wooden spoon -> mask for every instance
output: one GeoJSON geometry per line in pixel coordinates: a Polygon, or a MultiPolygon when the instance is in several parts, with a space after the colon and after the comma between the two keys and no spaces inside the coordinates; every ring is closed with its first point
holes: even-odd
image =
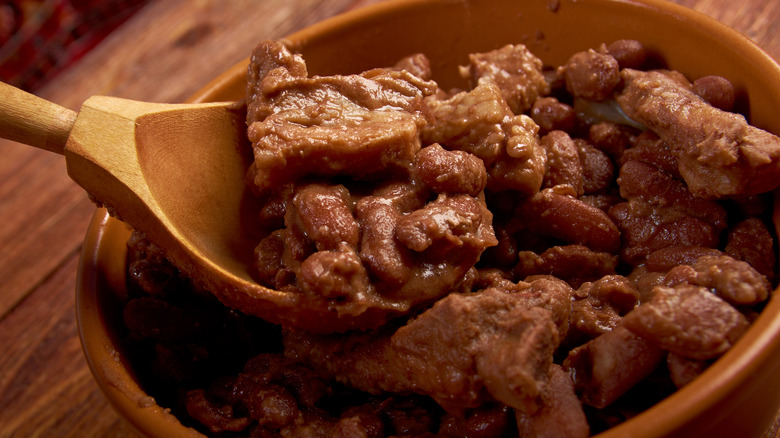
{"type": "Polygon", "coordinates": [[[77,113],[0,82],[0,137],[65,155],[69,176],[112,214],[148,236],[150,240],[162,248],[170,260],[200,286],[209,290],[227,305],[273,322],[287,324],[314,331],[327,332],[378,324],[389,311],[372,308],[358,315],[346,315],[333,311],[325,300],[296,293],[279,292],[259,285],[252,279],[253,249],[262,237],[252,224],[257,218],[258,207],[246,187],[245,174],[252,157],[245,131],[245,106],[234,102],[191,104],[146,103],[111,97],[95,96],[88,99],[77,113]]]}

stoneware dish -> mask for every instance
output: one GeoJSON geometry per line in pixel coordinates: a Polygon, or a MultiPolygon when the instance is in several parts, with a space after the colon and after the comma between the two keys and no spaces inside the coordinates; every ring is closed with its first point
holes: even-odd
{"type": "MultiPolygon", "coordinates": [[[[746,38],[702,14],[659,0],[558,0],[554,1],[482,0],[401,0],[382,3],[325,21],[287,37],[291,47],[303,54],[311,74],[355,73],[376,66],[391,64],[403,55],[424,51],[431,59],[437,82],[444,88],[461,85],[456,66],[466,64],[468,53],[494,49],[508,43],[524,43],[549,65],[561,65],[572,53],[619,39],[638,39],[670,67],[694,78],[711,73],[729,78],[737,89],[739,110],[748,115],[754,125],[780,134],[780,120],[776,112],[780,105],[780,66],[746,38]]],[[[602,437],[738,437],[760,436],[769,427],[780,404],[780,295],[776,294],[745,336],[725,355],[696,380],[644,413],[597,436],[602,437]]],[[[198,432],[184,427],[139,386],[119,344],[115,326],[121,319],[112,292],[125,289],[127,226],[98,209],[88,231],[84,246],[77,289],[78,320],[84,351],[95,378],[117,411],[141,434],[156,437],[198,436],[198,432]]],[[[192,101],[237,100],[243,98],[246,61],[225,72],[193,97],[192,101]]],[[[775,224],[780,223],[780,216],[775,212],[775,224]]]]}

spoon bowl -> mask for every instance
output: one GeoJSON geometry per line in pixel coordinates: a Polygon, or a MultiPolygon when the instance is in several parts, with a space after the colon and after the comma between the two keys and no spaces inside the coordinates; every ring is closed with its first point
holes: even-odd
{"type": "Polygon", "coordinates": [[[251,276],[254,247],[262,237],[259,230],[252,226],[260,208],[247,187],[245,176],[252,159],[251,147],[246,136],[246,106],[236,101],[182,104],[149,103],[104,96],[94,96],[86,100],[78,114],[5,84],[0,84],[4,99],[0,102],[0,136],[64,155],[69,176],[114,216],[142,232],[165,252],[166,256],[199,286],[212,292],[226,305],[275,323],[294,325],[311,331],[340,330],[374,324],[390,312],[386,309],[370,309],[362,314],[346,318],[330,311],[315,298],[273,290],[257,284],[251,276]]]}

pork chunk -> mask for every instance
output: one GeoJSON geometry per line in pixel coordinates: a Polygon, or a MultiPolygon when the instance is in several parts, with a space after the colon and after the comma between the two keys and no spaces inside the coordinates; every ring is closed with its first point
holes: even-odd
{"type": "Polygon", "coordinates": [[[651,374],[662,361],[664,357],[664,351],[660,348],[624,327],[620,325],[614,329],[570,351],[563,363],[564,368],[572,374],[576,390],[582,402],[597,408],[603,408],[610,405],[628,390],[651,374]]]}
{"type": "Polygon", "coordinates": [[[444,195],[417,209],[420,199],[412,193],[414,189],[408,185],[402,190],[396,188],[364,197],[357,203],[356,212],[357,219],[363,230],[361,238],[359,254],[373,277],[382,281],[375,281],[378,292],[398,304],[410,305],[424,303],[437,298],[455,289],[478,260],[485,249],[497,243],[492,227],[492,216],[482,200],[466,195],[458,195],[451,197],[444,195]]]}
{"type": "Polygon", "coordinates": [[[516,190],[524,194],[534,194],[541,186],[545,171],[546,155],[537,135],[539,128],[528,115],[514,115],[502,96],[501,91],[495,84],[488,82],[480,84],[471,90],[458,93],[448,98],[432,97],[424,99],[431,113],[432,121],[424,126],[421,132],[424,145],[437,143],[447,149],[469,152],[482,160],[487,170],[488,176],[487,187],[493,190],[516,190]]]}
{"type": "Polygon", "coordinates": [[[255,49],[250,70],[253,77],[247,120],[249,140],[253,143],[255,184],[261,193],[297,179],[303,175],[331,176],[339,174],[363,178],[372,178],[400,172],[407,169],[414,155],[420,148],[419,129],[426,121],[423,98],[436,90],[436,83],[423,80],[405,70],[370,70],[359,75],[307,76],[302,60],[289,52],[284,45],[274,42],[263,42],[255,49]]]}
{"type": "Polygon", "coordinates": [[[513,272],[520,278],[525,278],[532,275],[550,274],[566,282],[576,289],[586,282],[594,281],[606,275],[615,274],[617,265],[617,257],[609,253],[593,251],[582,245],[573,244],[552,247],[539,254],[529,251],[520,251],[518,255],[518,262],[513,272]]]}
{"type": "Polygon", "coordinates": [[[676,77],[657,71],[646,72],[624,68],[620,73],[625,86],[616,99],[628,116],[652,130],[665,142],[675,147],[675,153],[678,157],[680,173],[694,194],[704,198],[725,198],[740,195],[752,195],[770,191],[780,186],[780,137],[748,124],[743,116],[715,108],[693,92],[691,84],[683,83],[676,77]]]}
{"type": "Polygon", "coordinates": [[[484,164],[478,157],[464,151],[448,151],[437,144],[433,144],[424,148],[416,154],[412,164],[411,175],[412,180],[425,185],[437,193],[456,194],[467,194],[475,197],[484,190],[487,180],[487,174],[484,164]]]}
{"type": "Polygon", "coordinates": [[[653,165],[642,161],[630,160],[621,166],[617,182],[622,196],[627,200],[610,208],[609,215],[616,223],[622,234],[621,260],[634,266],[643,263],[651,253],[673,245],[683,245],[716,248],[720,241],[720,234],[727,226],[727,216],[725,208],[716,202],[696,197],[689,191],[685,184],[653,165]]]}
{"type": "Polygon", "coordinates": [[[506,45],[498,49],[488,52],[469,54],[469,65],[460,67],[461,76],[470,80],[471,87],[473,88],[482,83],[489,82],[496,84],[512,110],[516,114],[520,114],[531,108],[536,99],[549,93],[549,86],[545,79],[542,70],[543,62],[521,44],[506,45]]]}
{"type": "Polygon", "coordinates": [[[704,287],[687,284],[681,284],[673,288],[661,286],[655,287],[653,299],[643,304],[624,317],[623,322],[626,328],[666,350],[687,358],[702,360],[712,359],[724,354],[742,335],[750,324],[745,316],[725,301],[704,287]]]}
{"type": "Polygon", "coordinates": [[[539,438],[556,438],[560,437],[575,438],[584,438],[590,435],[589,427],[581,404],[575,393],[573,383],[570,376],[561,366],[554,364],[551,370],[550,382],[542,395],[542,407],[533,416],[521,411],[517,411],[516,418],[520,437],[539,438]]]}
{"type": "Polygon", "coordinates": [[[497,244],[492,227],[492,215],[483,204],[474,197],[463,195],[458,195],[451,197],[441,194],[436,200],[421,208],[399,219],[395,232],[398,239],[411,250],[422,252],[430,249],[439,252],[444,259],[444,253],[449,253],[451,257],[457,261],[458,257],[453,257],[452,251],[457,251],[475,247],[480,254],[484,248],[497,244]]]}
{"type": "Polygon", "coordinates": [[[572,332],[569,340],[574,346],[582,340],[589,340],[612,330],[618,326],[623,316],[639,305],[640,294],[626,277],[616,275],[607,275],[595,281],[585,283],[575,291],[571,322],[572,332]]]}
{"type": "Polygon", "coordinates": [[[548,383],[553,351],[558,345],[558,333],[549,310],[527,305],[528,299],[521,294],[509,293],[496,289],[488,289],[479,293],[452,294],[436,302],[431,308],[392,333],[378,334],[358,332],[345,336],[325,336],[290,330],[285,337],[285,347],[289,357],[312,366],[355,388],[370,392],[411,392],[431,396],[448,411],[455,412],[477,407],[488,401],[496,399],[523,412],[533,413],[538,409],[540,397],[548,383]]]}

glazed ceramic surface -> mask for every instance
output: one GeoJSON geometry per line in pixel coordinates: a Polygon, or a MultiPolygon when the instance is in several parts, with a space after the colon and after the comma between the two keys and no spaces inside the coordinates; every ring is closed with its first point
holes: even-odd
{"type": "MultiPolygon", "coordinates": [[[[562,65],[571,54],[619,39],[636,39],[644,43],[656,60],[693,78],[712,74],[727,77],[736,87],[739,108],[755,125],[780,134],[780,120],[775,113],[780,104],[780,67],[749,40],[702,14],[659,0],[525,0],[401,0],[382,3],[325,21],[286,38],[291,48],[304,54],[310,74],[354,73],[378,66],[388,65],[410,53],[423,52],[431,59],[435,80],[444,88],[463,86],[456,67],[467,63],[468,53],[491,50],[510,43],[524,43],[548,65],[562,65]]],[[[776,376],[780,373],[780,297],[775,295],[745,336],[699,378],[644,413],[598,436],[602,437],[715,437],[760,436],[770,423],[780,405],[780,385],[776,376]]],[[[138,386],[117,338],[118,308],[112,297],[124,291],[126,249],[129,227],[98,210],[86,236],[77,290],[79,326],[86,355],[95,378],[119,413],[143,435],[165,437],[188,436],[197,433],[182,426],[138,386]]],[[[193,102],[243,99],[246,62],[242,62],[224,73],[191,98],[193,102]]]]}

